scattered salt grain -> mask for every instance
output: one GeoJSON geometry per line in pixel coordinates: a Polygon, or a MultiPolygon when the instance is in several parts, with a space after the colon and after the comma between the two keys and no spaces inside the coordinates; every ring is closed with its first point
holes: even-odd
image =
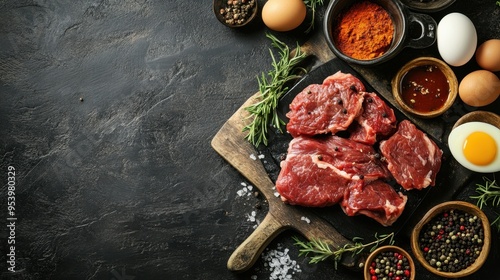
{"type": "Polygon", "coordinates": [[[269,279],[271,280],[275,280],[292,279],[293,275],[302,271],[296,261],[291,259],[289,255],[289,248],[283,248],[281,244],[277,244],[277,249],[271,249],[267,248],[265,252],[262,255],[262,257],[265,262],[264,267],[271,272],[269,279]]]}
{"type": "Polygon", "coordinates": [[[245,196],[249,196],[251,195],[253,190],[253,186],[251,185],[249,185],[244,182],[241,183],[242,188],[236,192],[239,197],[245,196]]]}
{"type": "Polygon", "coordinates": [[[256,218],[256,213],[257,215],[256,211],[253,211],[249,214],[247,214],[247,221],[248,221],[256,224],[253,225],[253,229],[257,228],[260,224],[260,220],[256,218]]]}
{"type": "Polygon", "coordinates": [[[254,154],[250,154],[250,158],[253,160],[256,160],[257,158],[254,154]]]}
{"type": "Polygon", "coordinates": [[[259,155],[258,156],[259,159],[264,159],[265,157],[265,155],[261,154],[259,155]]]}
{"type": "Polygon", "coordinates": [[[310,223],[310,219],[306,217],[302,216],[301,219],[303,221],[304,221],[309,224],[310,223]]]}
{"type": "Polygon", "coordinates": [[[280,195],[279,192],[274,192],[274,196],[277,197],[281,196],[280,195]]]}

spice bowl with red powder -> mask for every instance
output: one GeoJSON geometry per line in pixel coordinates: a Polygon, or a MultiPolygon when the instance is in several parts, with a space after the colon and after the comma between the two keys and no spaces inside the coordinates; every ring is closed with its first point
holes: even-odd
{"type": "Polygon", "coordinates": [[[429,271],[442,277],[449,278],[461,278],[472,274],[482,267],[486,260],[490,251],[491,237],[490,223],[486,215],[476,205],[463,201],[449,201],[437,205],[430,209],[416,225],[413,230],[411,236],[411,247],[414,255],[418,262],[429,271]]]}
{"type": "Polygon", "coordinates": [[[362,0],[358,1],[346,0],[330,1],[325,13],[324,23],[324,34],[329,47],[334,54],[346,62],[366,66],[376,65],[390,60],[406,47],[415,48],[425,48],[434,44],[436,40],[435,31],[437,25],[434,19],[429,15],[411,12],[407,7],[398,1],[388,0],[362,0]],[[409,26],[413,24],[421,27],[421,34],[416,38],[409,36],[409,26]]]}
{"type": "Polygon", "coordinates": [[[444,62],[438,59],[431,57],[421,57],[413,60],[404,65],[397,73],[392,80],[392,91],[394,99],[403,110],[419,117],[424,118],[434,118],[446,112],[454,103],[458,92],[458,81],[452,69],[444,62]]]}
{"type": "Polygon", "coordinates": [[[400,247],[392,245],[388,245],[377,248],[366,259],[364,267],[364,280],[388,279],[411,280],[415,280],[415,264],[410,254],[400,247]]]}

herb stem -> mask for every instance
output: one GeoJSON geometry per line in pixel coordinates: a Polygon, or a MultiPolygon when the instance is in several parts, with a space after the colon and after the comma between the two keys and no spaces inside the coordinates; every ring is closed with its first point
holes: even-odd
{"type": "Polygon", "coordinates": [[[332,257],[335,263],[335,268],[336,268],[344,253],[350,253],[353,255],[361,254],[365,249],[370,247],[370,252],[374,251],[379,245],[387,241],[390,244],[394,244],[394,232],[393,232],[389,234],[378,235],[376,232],[374,241],[364,244],[359,241],[363,239],[358,237],[353,238],[353,244],[349,243],[334,251],[333,252],[328,243],[318,239],[313,239],[307,242],[303,242],[296,237],[293,237],[295,245],[299,247],[299,256],[313,254],[309,263],[314,264],[332,257]]]}
{"type": "MultiPolygon", "coordinates": [[[[477,183],[476,186],[476,193],[479,195],[469,197],[477,200],[476,205],[481,209],[489,205],[498,208],[500,205],[500,187],[497,183],[495,179],[492,180],[486,177],[483,177],[484,185],[477,183]]],[[[497,213],[497,218],[490,225],[496,225],[498,231],[500,232],[500,214],[497,213]]]]}
{"type": "Polygon", "coordinates": [[[243,132],[247,131],[246,139],[257,147],[262,143],[268,145],[268,126],[272,125],[282,133],[282,126],[286,124],[279,117],[277,111],[278,104],[281,97],[288,89],[288,83],[301,77],[301,74],[307,72],[304,68],[297,66],[308,56],[300,48],[298,44],[296,50],[292,55],[288,46],[279,40],[272,34],[266,32],[266,37],[272,40],[271,45],[279,51],[279,60],[274,55],[272,49],[269,49],[272,61],[272,70],[266,74],[264,73],[257,77],[260,95],[258,101],[251,105],[245,108],[250,114],[248,118],[252,120],[249,124],[244,127],[243,132]]]}
{"type": "Polygon", "coordinates": [[[321,5],[323,5],[324,0],[305,0],[304,2],[307,7],[311,10],[311,21],[309,25],[309,26],[305,32],[306,33],[307,33],[311,32],[314,28],[315,22],[316,8],[321,5]]]}

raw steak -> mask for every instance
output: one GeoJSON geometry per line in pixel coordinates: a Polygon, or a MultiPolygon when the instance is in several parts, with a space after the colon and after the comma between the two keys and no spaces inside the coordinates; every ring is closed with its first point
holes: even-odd
{"type": "Polygon", "coordinates": [[[361,181],[360,179],[367,181],[390,177],[390,173],[381,162],[378,155],[372,147],[333,135],[316,138],[301,136],[294,138],[289,145],[286,160],[281,162],[281,170],[276,182],[276,188],[283,200],[290,204],[315,207],[327,206],[339,203],[342,198],[347,187],[355,181],[361,181]]]}
{"type": "Polygon", "coordinates": [[[400,185],[407,190],[414,189],[422,189],[429,186],[434,186],[436,177],[441,165],[442,152],[437,145],[413,124],[409,120],[404,120],[399,123],[397,132],[388,139],[380,142],[380,150],[387,163],[387,166],[393,176],[400,185]]]}
{"type": "Polygon", "coordinates": [[[388,184],[380,180],[376,180],[365,185],[361,184],[351,185],[346,191],[343,199],[341,203],[341,207],[348,216],[352,216],[362,214],[372,218],[384,226],[391,226],[399,217],[403,211],[407,201],[407,196],[397,192],[388,184]]]}
{"type": "Polygon", "coordinates": [[[350,74],[344,74],[339,71],[335,74],[328,77],[324,80],[323,84],[312,84],[308,86],[296,96],[290,105],[290,110],[286,115],[289,119],[287,126],[287,131],[294,137],[301,135],[306,135],[310,136],[318,134],[334,133],[341,131],[346,130],[353,121],[361,112],[363,99],[361,93],[366,89],[359,79],[350,74]]]}
{"type": "Polygon", "coordinates": [[[397,120],[393,110],[375,93],[369,93],[367,92],[363,94],[364,99],[362,109],[362,113],[357,117],[349,130],[351,131],[350,139],[364,144],[373,145],[379,140],[380,136],[387,136],[392,134],[396,129],[397,120]]]}

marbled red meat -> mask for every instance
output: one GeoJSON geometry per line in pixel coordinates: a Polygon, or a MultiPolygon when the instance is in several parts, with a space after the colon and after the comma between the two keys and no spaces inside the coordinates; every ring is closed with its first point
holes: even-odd
{"type": "Polygon", "coordinates": [[[397,220],[404,210],[407,200],[407,196],[396,192],[392,186],[380,180],[376,180],[365,185],[361,184],[353,184],[349,186],[344,195],[341,206],[344,211],[348,216],[352,216],[361,214],[369,217],[377,221],[384,226],[390,226],[397,220]]]}
{"type": "Polygon", "coordinates": [[[400,185],[407,190],[414,189],[421,189],[435,185],[435,180],[438,172],[441,166],[442,152],[438,146],[413,124],[409,120],[404,120],[399,123],[397,132],[386,140],[380,142],[380,150],[387,163],[387,166],[393,176],[400,185]]]}
{"type": "Polygon", "coordinates": [[[378,155],[372,147],[333,135],[316,138],[300,136],[295,138],[290,142],[286,159],[281,162],[281,170],[276,182],[276,188],[283,200],[290,204],[319,207],[333,205],[339,203],[342,198],[347,187],[355,181],[368,181],[390,177],[390,173],[379,159],[378,155]]]}
{"type": "Polygon", "coordinates": [[[289,119],[287,126],[287,131],[294,137],[301,135],[306,135],[310,136],[320,134],[333,133],[346,130],[353,121],[361,112],[363,98],[361,93],[366,89],[361,81],[352,75],[339,72],[328,77],[324,80],[323,84],[312,84],[308,86],[298,94],[290,104],[290,110],[286,115],[289,119]]]}
{"type": "Polygon", "coordinates": [[[350,128],[350,139],[364,144],[373,145],[378,141],[381,136],[387,136],[392,134],[396,129],[397,120],[393,110],[375,93],[370,93],[366,92],[363,96],[364,99],[362,108],[362,112],[355,120],[355,121],[350,128]]]}

